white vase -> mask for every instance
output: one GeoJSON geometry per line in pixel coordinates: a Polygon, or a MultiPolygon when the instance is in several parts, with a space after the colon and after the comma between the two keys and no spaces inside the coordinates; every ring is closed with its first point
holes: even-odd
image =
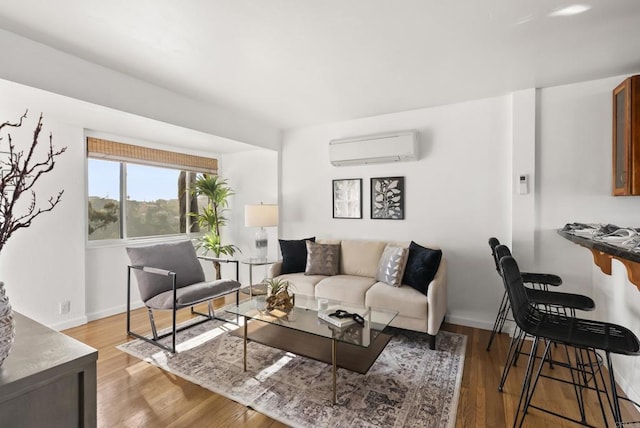
{"type": "Polygon", "coordinates": [[[8,355],[12,347],[15,335],[15,323],[13,317],[13,312],[8,297],[5,292],[4,283],[0,281],[0,367],[8,355]]]}

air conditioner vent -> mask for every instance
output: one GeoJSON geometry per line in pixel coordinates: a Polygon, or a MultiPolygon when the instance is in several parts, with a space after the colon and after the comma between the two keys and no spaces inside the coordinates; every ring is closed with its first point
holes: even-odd
{"type": "Polygon", "coordinates": [[[335,166],[345,166],[362,165],[378,163],[386,163],[417,160],[417,131],[403,131],[399,132],[354,137],[331,140],[329,143],[329,154],[330,162],[335,166]]]}

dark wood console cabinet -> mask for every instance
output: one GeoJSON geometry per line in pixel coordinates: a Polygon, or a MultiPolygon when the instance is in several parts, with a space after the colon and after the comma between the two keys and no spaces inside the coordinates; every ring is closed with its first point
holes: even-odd
{"type": "Polygon", "coordinates": [[[613,90],[613,184],[612,193],[617,196],[624,195],[640,195],[640,74],[626,79],[613,90]]]}
{"type": "Polygon", "coordinates": [[[0,427],[46,427],[50,428],[95,427],[97,423],[96,404],[96,364],[98,351],[74,339],[46,327],[18,313],[14,313],[16,324],[16,337],[11,352],[0,368],[0,427]]]}

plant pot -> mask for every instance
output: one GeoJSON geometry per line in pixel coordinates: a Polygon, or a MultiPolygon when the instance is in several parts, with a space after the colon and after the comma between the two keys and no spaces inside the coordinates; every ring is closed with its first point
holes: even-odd
{"type": "Polygon", "coordinates": [[[13,317],[13,312],[8,297],[5,292],[4,283],[0,281],[0,367],[9,354],[12,347],[15,336],[15,323],[13,317]]]}

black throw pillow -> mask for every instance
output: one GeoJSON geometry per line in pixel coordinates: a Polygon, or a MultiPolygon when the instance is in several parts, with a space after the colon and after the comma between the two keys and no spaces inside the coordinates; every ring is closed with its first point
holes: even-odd
{"type": "Polygon", "coordinates": [[[408,259],[402,283],[410,286],[426,295],[428,290],[428,286],[435,276],[437,272],[442,256],[442,251],[423,247],[412,241],[409,247],[409,252],[408,259]]]}
{"type": "Polygon", "coordinates": [[[307,240],[315,242],[315,237],[299,240],[287,240],[279,239],[282,257],[282,261],[281,274],[305,272],[307,259],[307,253],[306,242],[307,240]]]}

